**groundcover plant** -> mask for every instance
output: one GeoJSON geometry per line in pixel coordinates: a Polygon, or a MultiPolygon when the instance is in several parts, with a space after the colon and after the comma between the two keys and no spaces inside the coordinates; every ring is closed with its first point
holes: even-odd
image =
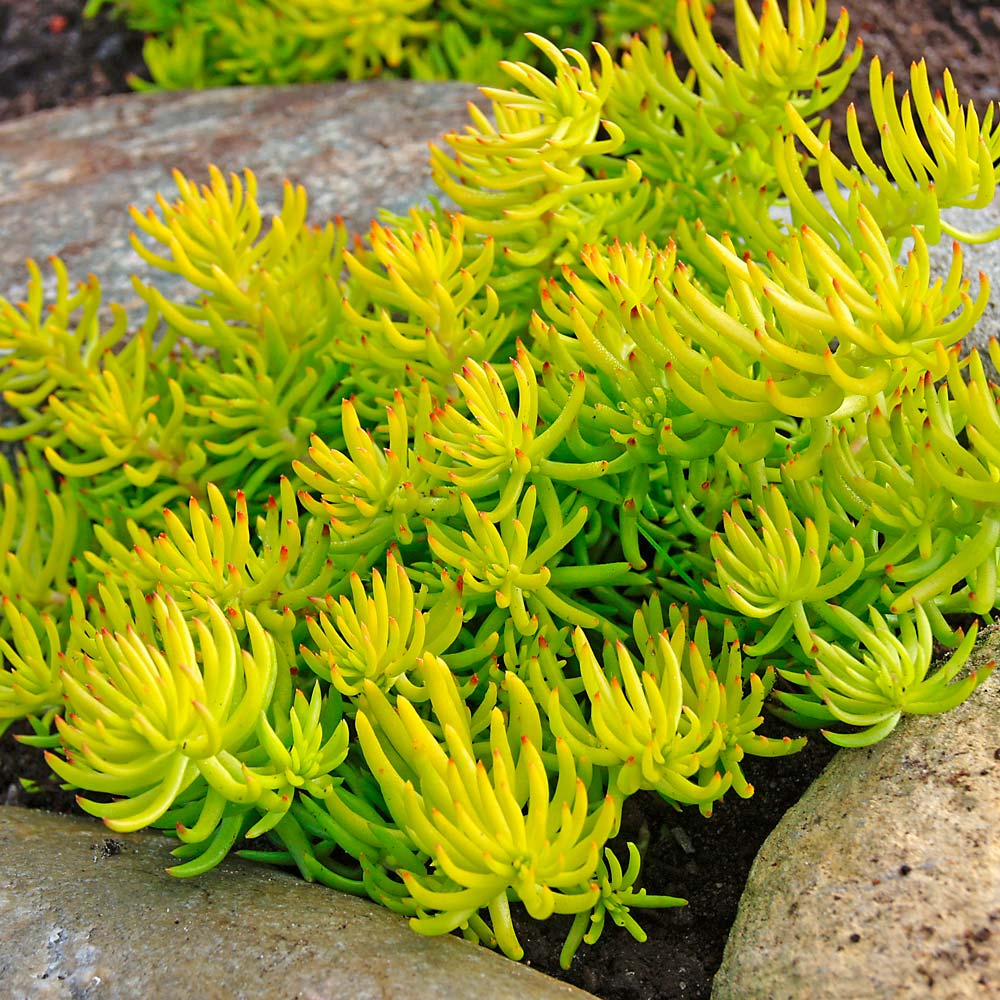
{"type": "Polygon", "coordinates": [[[626,798],[641,793],[708,814],[723,795],[751,796],[742,758],[794,754],[804,740],[766,736],[765,709],[842,745],[868,745],[890,733],[904,714],[943,712],[968,696],[990,671],[963,671],[980,619],[997,606],[1000,531],[1000,408],[979,356],[958,351],[988,301],[985,275],[973,299],[957,242],[946,275],[931,277],[929,245],[998,235],[958,232],[941,220],[942,208],[984,208],[995,193],[1000,127],[914,65],[905,94],[872,63],[870,88],[882,149],[865,150],[848,108],[853,164],[832,153],[823,116],[857,66],[844,13],[827,38],[823,3],[737,7],[739,58],[715,46],[707,6],[681,0],[668,27],[632,39],[618,61],[598,45],[591,58],[530,35],[549,69],[504,62],[510,88],[486,90],[494,107],[431,153],[435,179],[454,210],[434,206],[374,223],[366,240],[350,240],[340,224],[308,225],[305,192],[288,184],[280,213],[265,225],[250,174],[197,185],[177,175],[178,198],[134,214],[136,252],[156,269],[188,280],[186,299],[135,281],[148,310],[140,323],[113,305],[106,321],[96,278],[75,287],[57,259],[50,296],[34,263],[26,301],[0,310],[0,385],[18,420],[0,431],[19,457],[2,468],[0,723],[27,717],[51,767],[112,830],[163,829],[177,834],[175,876],[202,874],[232,850],[393,908],[424,934],[459,931],[520,958],[510,904],[537,918],[573,914],[562,963],[612,921],[642,939],[634,910],[682,902],[639,888],[639,850],[610,851],[626,798]],[[677,72],[667,42],[690,69],[677,72]]]}
{"type": "Polygon", "coordinates": [[[502,83],[506,80],[497,63],[503,58],[545,63],[523,33],[538,32],[560,44],[584,50],[597,40],[613,46],[633,32],[672,18],[676,0],[518,0],[372,0],[362,5],[353,0],[187,0],[88,0],[83,13],[91,17],[107,7],[131,28],[148,33],[143,52],[151,80],[132,79],[136,89],[178,89],[253,83],[298,83],[338,78],[365,79],[377,74],[428,79],[461,79],[481,83],[502,83]]]}

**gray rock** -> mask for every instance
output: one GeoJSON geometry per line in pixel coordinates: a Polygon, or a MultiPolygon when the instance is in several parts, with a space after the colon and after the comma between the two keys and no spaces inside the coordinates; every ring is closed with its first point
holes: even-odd
{"type": "MultiPolygon", "coordinates": [[[[175,189],[170,173],[176,168],[198,182],[207,180],[207,164],[215,164],[227,174],[249,168],[257,174],[260,203],[268,216],[279,208],[285,178],[305,186],[310,198],[310,220],[322,223],[339,213],[352,230],[364,232],[380,207],[401,213],[433,193],[426,146],[447,130],[464,126],[468,101],[488,104],[476,88],[465,84],[384,81],[129,95],[100,99],[87,106],[44,112],[0,124],[0,296],[15,302],[23,298],[27,279],[24,258],[63,257],[72,279],[84,280],[90,272],[101,278],[106,300],[130,307],[140,304],[129,283],[130,270],[148,278],[151,270],[128,248],[129,206],[150,207],[158,191],[170,200],[175,189]]],[[[157,272],[157,285],[167,291],[169,281],[157,272]]]]}
{"type": "MultiPolygon", "coordinates": [[[[986,275],[990,286],[990,297],[983,314],[976,326],[963,341],[963,354],[975,348],[980,352],[988,377],[995,381],[1000,379],[989,355],[988,346],[990,339],[1000,337],[1000,239],[984,244],[962,244],[963,266],[965,275],[970,281],[970,292],[974,298],[979,292],[981,273],[986,275]]],[[[981,233],[1000,226],[1000,196],[986,209],[973,212],[955,209],[946,210],[944,217],[951,225],[971,233],[981,233]]],[[[952,254],[952,241],[946,235],[940,243],[930,249],[931,267],[937,274],[944,274],[950,265],[952,254]]]]}
{"type": "MultiPolygon", "coordinates": [[[[396,80],[280,87],[246,87],[109,97],[82,106],[39,113],[0,124],[0,297],[16,302],[24,297],[27,277],[23,259],[33,257],[42,263],[51,255],[62,257],[75,281],[95,273],[101,280],[106,299],[140,311],[145,308],[129,284],[131,272],[147,280],[154,274],[128,247],[128,205],[150,206],[158,192],[170,199],[175,188],[170,174],[175,167],[192,179],[205,180],[210,162],[228,173],[250,168],[258,177],[260,202],[267,215],[279,209],[283,180],[304,185],[310,197],[310,220],[320,223],[340,214],[353,231],[363,232],[381,207],[399,213],[435,194],[427,163],[427,145],[447,130],[464,126],[469,100],[487,109],[488,101],[471,85],[396,80]]],[[[965,248],[965,269],[976,292],[980,269],[1000,282],[1000,242],[965,248]]],[[[1000,199],[984,212],[949,211],[945,216],[954,224],[978,232],[1000,224],[1000,199]]],[[[990,337],[1000,335],[1000,307],[993,301],[966,343],[983,350],[990,337]]],[[[168,294],[191,292],[182,280],[156,271],[156,284],[168,294]]],[[[931,253],[940,270],[950,260],[951,242],[946,237],[931,253]]]]}
{"type": "MultiPolygon", "coordinates": [[[[906,718],[894,735],[872,749],[841,752],[773,831],[754,863],[714,986],[712,1000],[908,1000],[1000,997],[1000,676],[994,675],[964,705],[946,715],[906,718]]],[[[1000,657],[1000,628],[995,627],[980,642],[974,657],[979,664],[1000,657]]]]}
{"type": "Polygon", "coordinates": [[[164,1000],[186,996],[202,1000],[335,1000],[429,1000],[487,996],[496,1000],[587,1000],[591,995],[455,937],[427,938],[412,932],[403,918],[372,904],[261,866],[230,859],[208,875],[187,881],[165,874],[171,840],[150,834],[114,835],[92,820],[0,806],[0,996],[14,1000],[164,1000]]]}

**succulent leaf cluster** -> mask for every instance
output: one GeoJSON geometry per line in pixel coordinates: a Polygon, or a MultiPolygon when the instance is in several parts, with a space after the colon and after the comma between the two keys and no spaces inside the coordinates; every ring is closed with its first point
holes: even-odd
{"type": "MultiPolygon", "coordinates": [[[[738,9],[739,53],[721,53],[703,0],[677,0],[665,29],[634,40],[620,59],[598,44],[591,58],[533,34],[534,63],[505,61],[506,86],[486,90],[494,106],[432,153],[431,169],[454,208],[417,208],[350,242],[342,224],[310,225],[305,193],[292,185],[270,223],[261,218],[252,176],[177,181],[178,198],[134,214],[136,251],[157,270],[186,279],[188,296],[136,283],[147,310],[141,322],[103,306],[96,278],[74,288],[58,260],[49,303],[36,265],[25,303],[0,303],[0,389],[19,420],[0,430],[19,457],[0,468],[0,727],[26,717],[53,770],[114,830],[154,826],[177,835],[175,876],[204,873],[233,849],[402,912],[422,934],[458,932],[521,957],[514,919],[571,915],[563,965],[611,921],[643,940],[635,911],[683,902],[639,888],[639,848],[617,843],[625,801],[642,794],[709,815],[723,796],[752,796],[753,758],[795,754],[805,739],[773,734],[771,715],[855,747],[886,737],[905,715],[943,712],[969,696],[993,668],[965,670],[977,628],[1000,604],[1000,401],[980,354],[960,349],[988,302],[985,276],[973,296],[957,242],[947,274],[933,276],[928,251],[946,235],[942,207],[983,205],[993,195],[1000,152],[993,116],[962,105],[950,80],[934,95],[919,65],[902,99],[875,65],[870,84],[882,150],[866,152],[854,128],[852,165],[830,152],[824,113],[856,65],[843,15],[828,36],[823,3],[738,9]],[[665,46],[668,35],[691,69],[681,78],[665,46]]],[[[569,3],[546,6],[553,35],[590,23],[569,3]]],[[[399,39],[428,4],[393,6],[399,39]]],[[[485,3],[461,19],[472,31],[502,9],[485,3]]],[[[617,3],[614,29],[652,5],[617,3]]]]}
{"type": "Polygon", "coordinates": [[[88,0],[83,12],[92,17],[106,7],[130,27],[147,34],[143,52],[150,80],[132,79],[135,89],[179,89],[250,84],[280,84],[395,76],[434,80],[465,80],[484,84],[504,82],[498,65],[502,59],[538,61],[523,33],[534,30],[560,45],[584,50],[599,39],[614,46],[627,41],[632,33],[672,18],[675,3],[638,0],[605,0],[596,4],[573,0],[528,0],[515,4],[486,0],[375,0],[361,8],[351,0],[242,0],[237,5],[223,0],[88,0]]]}

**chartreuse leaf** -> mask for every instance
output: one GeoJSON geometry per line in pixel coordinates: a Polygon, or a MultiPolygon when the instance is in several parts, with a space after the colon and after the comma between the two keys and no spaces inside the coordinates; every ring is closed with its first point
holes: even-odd
{"type": "Polygon", "coordinates": [[[0,675],[0,735],[13,721],[30,716],[51,718],[61,705],[63,689],[60,673],[61,641],[55,624],[49,614],[38,615],[29,604],[23,612],[14,600],[4,595],[2,599],[3,628],[0,632],[0,651],[5,666],[0,675]]]}
{"type": "Polygon", "coordinates": [[[802,710],[812,717],[859,727],[857,731],[846,733],[834,730],[823,730],[828,740],[842,746],[868,746],[890,733],[905,714],[935,714],[949,710],[966,699],[994,671],[993,662],[956,682],[955,678],[967,660],[975,641],[977,629],[974,625],[948,660],[932,671],[932,633],[927,616],[918,604],[909,615],[901,616],[893,632],[885,618],[874,609],[870,610],[870,625],[842,610],[843,630],[854,635],[863,648],[857,655],[814,634],[809,652],[815,669],[803,671],[804,682],[816,705],[815,712],[793,697],[778,696],[793,712],[802,710]]]}
{"type": "MultiPolygon", "coordinates": [[[[489,746],[479,759],[470,738],[470,728],[452,681],[446,681],[442,692],[432,698],[433,713],[444,734],[441,743],[405,699],[399,697],[395,714],[383,695],[370,681],[365,687],[365,707],[357,716],[358,733],[365,755],[385,793],[391,811],[434,865],[432,870],[402,872],[404,883],[419,908],[410,925],[426,934],[444,933],[462,926],[476,927],[478,911],[487,910],[498,947],[515,959],[523,955],[510,920],[508,893],[538,920],[555,913],[579,913],[592,909],[600,895],[596,877],[601,848],[619,819],[615,799],[609,795],[592,809],[566,742],[556,742],[557,780],[551,782],[537,742],[528,732],[540,733],[540,720],[529,696],[518,701],[529,713],[519,721],[519,735],[495,708],[491,719],[489,746]],[[404,758],[402,773],[385,753],[388,747],[404,758]]],[[[424,657],[421,670],[447,677],[447,667],[440,659],[424,657]]],[[[517,690],[523,683],[508,672],[504,685],[517,690]]]]}
{"type": "Polygon", "coordinates": [[[581,913],[576,915],[560,955],[560,965],[567,970],[580,944],[594,945],[600,939],[608,916],[617,926],[625,928],[638,942],[646,942],[647,935],[630,912],[632,908],[668,908],[687,905],[687,901],[676,897],[647,894],[646,889],[634,889],[639,876],[641,857],[634,843],[627,844],[629,863],[625,870],[611,849],[606,848],[598,870],[599,900],[590,913],[581,913]]]}
{"type": "Polygon", "coordinates": [[[62,754],[47,753],[46,758],[60,777],[81,789],[120,796],[111,803],[79,798],[80,805],[118,831],[136,830],[157,823],[178,796],[197,780],[232,801],[250,805],[258,791],[241,782],[241,764],[236,754],[245,748],[275,688],[277,665],[274,642],[250,614],[246,619],[250,650],[241,649],[233,627],[214,603],[208,606],[207,621],[186,622],[174,599],[153,597],[156,646],[140,638],[129,621],[117,623],[120,631],[81,636],[81,649],[66,655],[62,673],[68,712],[55,720],[64,746],[62,754]]]}

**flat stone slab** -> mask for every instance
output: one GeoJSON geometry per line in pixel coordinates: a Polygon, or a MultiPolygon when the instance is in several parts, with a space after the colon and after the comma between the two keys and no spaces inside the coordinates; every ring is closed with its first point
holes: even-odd
{"type": "MultiPolygon", "coordinates": [[[[839,752],[798,803],[782,819],[756,857],[714,986],[712,1000],[927,1000],[984,1000],[1000,996],[1000,676],[994,674],[967,702],[945,715],[906,718],[894,734],[869,750],[839,752]]],[[[1000,658],[1000,628],[994,627],[973,653],[976,664],[1000,658]]]]}
{"type": "MultiPolygon", "coordinates": [[[[100,99],[89,105],[40,113],[0,124],[0,296],[15,302],[23,298],[27,280],[24,258],[35,257],[41,265],[50,254],[64,258],[72,279],[83,281],[90,272],[100,277],[106,300],[130,307],[141,303],[129,284],[129,271],[148,277],[146,265],[128,248],[129,204],[147,208],[158,191],[171,201],[176,190],[170,174],[176,168],[192,179],[207,182],[207,166],[213,163],[227,174],[249,168],[257,175],[260,205],[267,216],[279,209],[284,179],[304,185],[310,197],[310,221],[324,222],[339,214],[353,231],[364,232],[381,206],[400,213],[433,194],[427,146],[444,132],[465,126],[467,102],[489,105],[476,88],[466,84],[382,81],[126,95],[100,99]]],[[[166,289],[168,277],[157,272],[157,286],[166,289]]]]}
{"type": "Polygon", "coordinates": [[[498,1000],[593,1000],[592,995],[455,937],[426,938],[411,931],[404,919],[370,902],[307,883],[289,873],[231,858],[203,877],[179,880],[164,872],[174,841],[152,834],[113,834],[94,820],[0,806],[0,994],[15,1000],[158,1000],[187,997],[203,1000],[416,1000],[486,997],[498,1000]]]}

